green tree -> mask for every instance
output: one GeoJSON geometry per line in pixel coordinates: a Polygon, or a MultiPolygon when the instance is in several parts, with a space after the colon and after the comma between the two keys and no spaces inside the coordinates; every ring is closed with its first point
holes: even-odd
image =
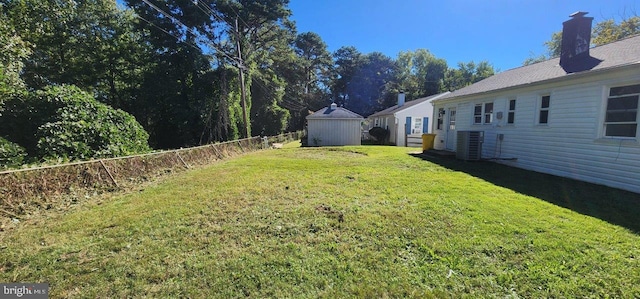
{"type": "Polygon", "coordinates": [[[387,56],[379,52],[375,52],[363,55],[353,48],[340,48],[334,55],[336,58],[336,68],[338,71],[338,76],[333,86],[334,95],[338,104],[348,109],[365,117],[383,108],[385,95],[386,90],[396,82],[397,66],[394,60],[387,56]]]}
{"type": "Polygon", "coordinates": [[[26,152],[24,148],[20,146],[1,137],[0,138],[0,170],[11,168],[19,167],[25,162],[26,152]]]}
{"type": "MultiPolygon", "coordinates": [[[[167,69],[174,69],[176,65],[180,65],[182,74],[178,74],[181,88],[164,94],[168,107],[178,107],[186,112],[184,115],[204,115],[199,118],[180,119],[179,123],[188,123],[187,127],[192,129],[185,136],[200,136],[200,141],[209,137],[219,137],[231,139],[250,134],[249,123],[243,123],[246,117],[250,123],[254,111],[264,109],[252,106],[252,84],[261,80],[253,80],[253,76],[262,70],[267,69],[273,64],[273,59],[269,56],[276,44],[282,43],[283,31],[291,31],[293,27],[287,18],[291,13],[287,7],[288,1],[282,0],[251,1],[247,0],[187,1],[178,0],[159,2],[153,2],[137,0],[127,0],[127,4],[134,9],[141,19],[147,20],[147,24],[140,24],[151,34],[149,39],[153,47],[166,50],[158,54],[162,56],[159,64],[166,64],[167,69]],[[212,98],[201,92],[203,83],[227,91],[218,98],[212,98]],[[232,78],[227,70],[231,67],[241,70],[242,80],[232,78]],[[203,78],[217,79],[221,82],[200,83],[201,74],[208,74],[203,78]],[[201,57],[209,57],[208,64],[199,62],[201,57]],[[222,120],[224,125],[214,124],[214,120],[222,120]],[[183,64],[170,63],[173,60],[183,61],[183,64]],[[187,63],[190,61],[199,61],[195,65],[187,63]],[[198,129],[201,133],[193,135],[198,129]],[[184,93],[192,88],[191,93],[184,93]],[[243,101],[243,90],[246,97],[243,101]]],[[[269,106],[279,101],[277,98],[272,101],[257,101],[269,106]]],[[[163,86],[171,86],[175,80],[170,79],[163,86]]]]}
{"type": "Polygon", "coordinates": [[[487,61],[482,61],[476,64],[475,62],[471,61],[466,63],[460,62],[459,61],[457,69],[449,69],[445,76],[444,83],[446,90],[453,91],[459,89],[477,82],[489,77],[495,74],[495,70],[491,64],[487,61]]]}
{"type": "Polygon", "coordinates": [[[25,61],[22,77],[30,88],[39,89],[51,84],[72,84],[91,92],[101,101],[116,107],[127,109],[133,93],[140,82],[140,68],[144,66],[143,58],[148,54],[140,35],[133,27],[133,16],[127,11],[117,9],[115,1],[104,0],[71,1],[49,0],[3,0],[3,15],[8,18],[19,33],[21,38],[30,45],[32,52],[25,61]]]}
{"type": "Polygon", "coordinates": [[[216,140],[236,139],[238,135],[237,122],[234,116],[236,96],[228,85],[237,83],[229,74],[224,64],[218,62],[219,71],[214,70],[215,49],[200,41],[208,32],[197,30],[205,27],[213,18],[208,12],[208,7],[202,2],[181,1],[145,2],[138,0],[128,0],[127,5],[133,9],[139,20],[135,24],[136,31],[142,33],[144,42],[155,51],[148,53],[149,64],[145,64],[140,85],[131,111],[140,121],[150,134],[150,143],[156,148],[176,148],[206,143],[216,140]],[[224,125],[218,125],[217,120],[222,121],[224,125]],[[225,94],[221,94],[219,90],[226,90],[225,94]],[[219,118],[220,113],[224,114],[219,118]]]}
{"type": "MultiPolygon", "coordinates": [[[[244,82],[246,91],[254,90],[250,85],[261,80],[253,80],[253,76],[260,71],[273,66],[273,59],[266,59],[275,47],[288,39],[288,35],[293,32],[294,25],[287,19],[291,14],[288,4],[289,0],[263,0],[259,1],[247,0],[219,0],[213,2],[212,12],[215,19],[220,20],[217,24],[227,38],[235,46],[235,51],[226,55],[235,58],[235,65],[240,68],[246,77],[244,82]]],[[[242,109],[244,114],[250,111],[263,110],[267,107],[254,107],[252,102],[253,98],[248,95],[241,102],[242,109]]],[[[274,97],[273,101],[258,101],[262,104],[269,106],[278,105],[279,99],[274,97]]],[[[251,133],[251,128],[247,127],[242,135],[248,137],[251,133]]],[[[280,93],[269,93],[275,97],[280,93]]],[[[250,115],[246,115],[250,124],[250,115]]],[[[282,114],[283,118],[289,114],[282,114]]]]}
{"type": "Polygon", "coordinates": [[[308,94],[321,91],[327,86],[333,61],[325,43],[318,34],[311,32],[307,32],[298,35],[294,42],[294,49],[296,53],[300,58],[302,70],[304,93],[308,94]]]}
{"type": "Polygon", "coordinates": [[[117,110],[97,101],[89,94],[76,87],[64,86],[45,87],[45,89],[29,93],[25,98],[13,97],[5,102],[5,113],[0,120],[0,136],[23,147],[31,159],[41,159],[65,157],[72,160],[102,157],[112,157],[140,153],[149,151],[148,142],[148,135],[132,116],[121,110],[117,110]]]}
{"type": "Polygon", "coordinates": [[[399,70],[398,79],[400,85],[399,89],[403,91],[408,99],[415,99],[439,93],[443,90],[444,76],[448,68],[446,61],[435,57],[432,53],[425,49],[419,49],[415,51],[399,52],[397,60],[399,70]]]}
{"type": "Polygon", "coordinates": [[[614,20],[610,19],[598,23],[594,26],[592,36],[592,43],[595,45],[601,45],[613,42],[640,33],[640,17],[637,16],[633,16],[629,18],[621,21],[620,23],[616,24],[614,20]]]}
{"type": "MultiPolygon", "coordinates": [[[[598,46],[617,41],[636,34],[640,33],[640,17],[636,16],[632,16],[617,23],[612,19],[605,20],[597,23],[596,25],[592,27],[592,37],[591,41],[593,45],[598,46]]],[[[534,53],[522,63],[526,65],[539,62],[560,56],[561,52],[562,31],[553,32],[550,40],[545,42],[544,44],[547,49],[547,53],[536,56],[534,53]]]]}
{"type": "Polygon", "coordinates": [[[331,82],[333,61],[325,43],[317,33],[307,32],[298,35],[293,39],[291,47],[283,48],[281,52],[274,55],[275,67],[278,76],[286,81],[285,93],[280,105],[287,108],[291,116],[288,126],[288,130],[303,130],[308,110],[315,111],[327,105],[331,96],[329,90],[331,82]]]}
{"type": "Polygon", "coordinates": [[[23,67],[23,60],[29,56],[30,52],[27,43],[22,40],[15,29],[6,18],[4,14],[0,14],[0,117],[2,116],[3,102],[14,93],[19,92],[24,89],[24,84],[20,77],[23,67]]]}

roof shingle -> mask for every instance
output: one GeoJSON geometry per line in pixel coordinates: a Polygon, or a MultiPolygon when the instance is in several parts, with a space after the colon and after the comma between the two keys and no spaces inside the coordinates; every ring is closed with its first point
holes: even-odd
{"type": "Polygon", "coordinates": [[[351,111],[341,107],[336,107],[334,110],[329,107],[325,107],[306,117],[308,119],[363,119],[363,117],[351,111]]]}
{"type": "Polygon", "coordinates": [[[376,117],[385,115],[389,115],[406,109],[426,101],[434,100],[450,93],[451,92],[446,92],[438,94],[409,101],[406,102],[403,106],[399,107],[398,106],[397,104],[381,111],[375,113],[369,116],[370,117],[376,117]]]}
{"type": "Polygon", "coordinates": [[[559,64],[559,58],[555,58],[537,63],[508,70],[494,75],[478,82],[455,91],[442,97],[435,101],[439,101],[458,97],[465,96],[521,86],[549,80],[559,79],[567,76],[594,71],[614,68],[629,65],[640,64],[640,35],[639,35],[590,49],[591,62],[599,60],[598,64],[586,71],[575,73],[567,73],[559,64]]]}

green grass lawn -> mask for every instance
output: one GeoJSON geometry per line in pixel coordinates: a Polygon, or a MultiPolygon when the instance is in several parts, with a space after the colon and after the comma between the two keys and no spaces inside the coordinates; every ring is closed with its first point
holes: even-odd
{"type": "Polygon", "coordinates": [[[49,282],[52,297],[194,297],[198,298],[265,297],[382,298],[386,297],[449,298],[507,297],[516,298],[567,297],[640,298],[640,239],[638,225],[640,200],[636,194],[515,169],[491,163],[466,163],[444,158],[423,158],[409,155],[410,149],[395,147],[293,148],[287,145],[283,149],[258,152],[172,176],[138,190],[97,201],[92,199],[65,213],[50,213],[21,222],[17,228],[0,233],[0,282],[49,282]]]}

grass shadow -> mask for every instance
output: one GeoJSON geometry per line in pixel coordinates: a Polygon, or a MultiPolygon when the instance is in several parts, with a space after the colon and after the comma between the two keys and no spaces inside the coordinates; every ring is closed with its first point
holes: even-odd
{"type": "Polygon", "coordinates": [[[470,162],[458,160],[453,156],[443,156],[426,153],[424,154],[409,154],[415,157],[431,162],[455,171],[461,171],[499,186],[510,189],[516,192],[541,199],[555,205],[570,209],[581,214],[597,218],[607,222],[627,228],[636,234],[640,234],[640,222],[638,218],[640,214],[640,194],[562,177],[512,167],[492,162],[470,162]]]}

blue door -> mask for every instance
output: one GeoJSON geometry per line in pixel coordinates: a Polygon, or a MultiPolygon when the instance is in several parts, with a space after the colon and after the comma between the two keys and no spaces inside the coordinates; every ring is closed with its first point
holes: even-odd
{"type": "Polygon", "coordinates": [[[423,120],[423,128],[422,133],[428,133],[428,129],[429,119],[428,117],[424,117],[423,120]]]}
{"type": "Polygon", "coordinates": [[[411,117],[406,117],[405,129],[405,133],[406,135],[410,135],[411,133],[411,117]]]}

